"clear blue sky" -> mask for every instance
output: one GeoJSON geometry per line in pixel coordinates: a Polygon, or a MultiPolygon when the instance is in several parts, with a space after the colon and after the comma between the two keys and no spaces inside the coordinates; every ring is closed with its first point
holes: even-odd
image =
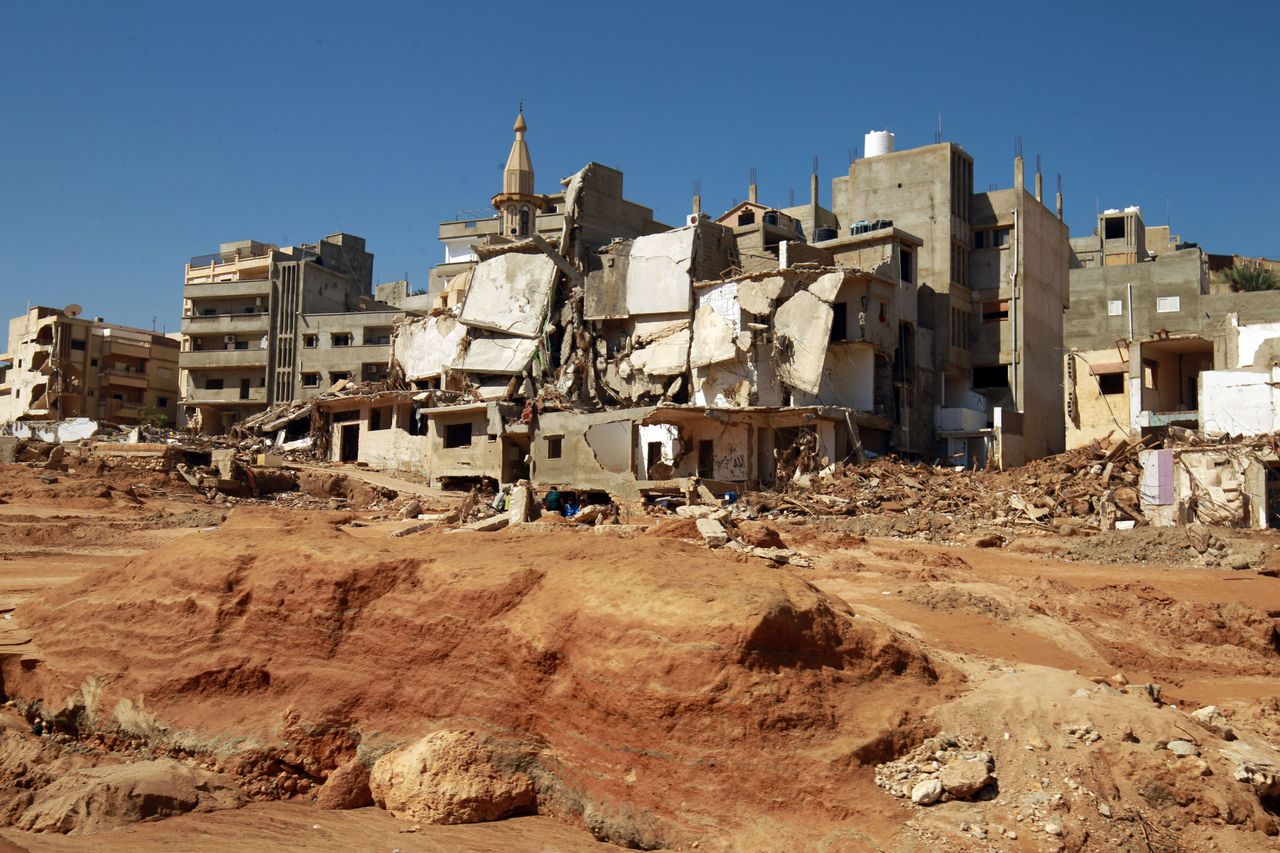
{"type": "Polygon", "coordinates": [[[517,102],[523,96],[541,192],[591,159],[624,169],[628,197],[654,207],[660,219],[677,224],[687,212],[693,179],[701,179],[705,209],[718,212],[744,196],[749,168],[758,167],[762,200],[781,206],[806,196],[810,157],[819,155],[823,197],[868,129],[894,129],[899,148],[931,143],[940,111],[946,136],[975,155],[975,187],[1011,184],[1012,139],[1022,135],[1029,169],[1042,154],[1048,189],[1062,172],[1071,234],[1090,231],[1095,209],[1140,204],[1150,225],[1164,223],[1168,201],[1175,230],[1210,250],[1280,257],[1280,59],[1280,5],[1272,2],[878,3],[633,2],[629,3],[346,3],[22,2],[7,0],[0,42],[0,316],[11,317],[31,303],[83,303],[86,313],[133,325],[176,327],[185,259],[241,238],[295,244],[341,230],[366,237],[380,282],[408,275],[419,287],[442,254],[434,235],[438,221],[485,206],[498,185],[517,102]]]}

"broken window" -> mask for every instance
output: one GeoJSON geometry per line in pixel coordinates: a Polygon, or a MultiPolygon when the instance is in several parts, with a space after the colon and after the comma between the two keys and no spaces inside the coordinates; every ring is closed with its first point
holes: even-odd
{"type": "Polygon", "coordinates": [[[1143,358],[1143,371],[1144,387],[1151,390],[1158,390],[1159,363],[1155,360],[1143,358]]]}
{"type": "Polygon", "coordinates": [[[835,303],[831,305],[833,316],[829,340],[833,342],[838,341],[844,341],[848,339],[847,328],[847,303],[835,303]]]}
{"type": "Polygon", "coordinates": [[[352,337],[350,333],[331,333],[331,345],[334,347],[347,347],[351,345],[352,341],[352,337]]]}
{"type": "Polygon", "coordinates": [[[1101,374],[1097,377],[1100,393],[1104,395],[1117,395],[1124,394],[1125,374],[1116,372],[1101,374]]]}
{"type": "Polygon", "coordinates": [[[980,389],[1008,388],[1009,384],[1008,368],[1004,365],[996,365],[994,366],[981,366],[973,368],[973,388],[980,389]]]}
{"type": "Polygon", "coordinates": [[[983,323],[992,323],[1005,322],[1009,320],[1009,300],[996,300],[994,301],[988,301],[983,303],[983,323]]]}
{"type": "Polygon", "coordinates": [[[71,342],[71,349],[78,351],[84,351],[86,348],[86,342],[83,340],[77,340],[73,339],[71,342]]]}
{"type": "Polygon", "coordinates": [[[303,373],[301,378],[303,387],[313,388],[319,386],[320,381],[320,377],[319,373],[310,372],[312,373],[303,373]]]}
{"type": "Polygon", "coordinates": [[[646,470],[650,469],[663,462],[663,444],[659,441],[652,441],[647,443],[646,452],[646,470]]]}
{"type": "Polygon", "coordinates": [[[546,439],[546,454],[548,459],[558,459],[562,457],[562,446],[563,436],[557,435],[555,436],[548,436],[546,439]]]}
{"type": "Polygon", "coordinates": [[[370,411],[368,430],[372,431],[383,430],[390,429],[392,422],[392,409],[389,407],[373,407],[370,411]]]}
{"type": "Polygon", "coordinates": [[[745,210],[737,217],[737,225],[741,226],[746,225],[754,224],[756,220],[755,213],[753,210],[745,210]]]}
{"type": "Polygon", "coordinates": [[[224,387],[224,380],[221,378],[207,378],[205,381],[205,390],[222,390],[224,387]]]}
{"type": "Polygon", "coordinates": [[[914,283],[915,278],[914,261],[914,251],[903,246],[900,250],[900,263],[901,269],[900,276],[903,283],[914,283]]]}
{"type": "Polygon", "coordinates": [[[444,431],[443,445],[446,449],[471,447],[472,441],[472,424],[468,422],[457,424],[449,424],[445,426],[444,431]]]}
{"type": "Polygon", "coordinates": [[[350,372],[344,371],[331,371],[329,375],[331,384],[341,381],[350,379],[350,372]]]}
{"type": "Polygon", "coordinates": [[[426,414],[423,407],[418,405],[413,405],[410,410],[407,425],[407,430],[410,435],[418,436],[426,434],[426,414]]]}
{"type": "Polygon", "coordinates": [[[318,336],[314,334],[303,335],[303,344],[304,348],[316,348],[318,344],[318,336]]]}
{"type": "Polygon", "coordinates": [[[1124,216],[1108,218],[1104,220],[1104,238],[1108,240],[1115,239],[1126,239],[1126,221],[1124,216]]]}

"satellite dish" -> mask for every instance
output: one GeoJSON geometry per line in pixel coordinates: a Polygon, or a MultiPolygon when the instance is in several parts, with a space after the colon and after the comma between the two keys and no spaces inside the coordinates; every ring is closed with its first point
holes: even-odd
{"type": "Polygon", "coordinates": [[[83,311],[83,307],[75,302],[66,306],[63,310],[63,314],[68,317],[73,318],[78,317],[83,311]]]}

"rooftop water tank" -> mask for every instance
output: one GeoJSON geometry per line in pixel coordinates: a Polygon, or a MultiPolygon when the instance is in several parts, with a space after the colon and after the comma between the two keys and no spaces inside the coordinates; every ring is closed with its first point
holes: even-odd
{"type": "Polygon", "coordinates": [[[835,239],[840,235],[837,229],[828,227],[820,227],[815,230],[814,238],[816,242],[822,242],[835,239]]]}
{"type": "Polygon", "coordinates": [[[864,147],[865,157],[869,158],[894,152],[894,134],[887,130],[867,132],[864,138],[864,147]]]}

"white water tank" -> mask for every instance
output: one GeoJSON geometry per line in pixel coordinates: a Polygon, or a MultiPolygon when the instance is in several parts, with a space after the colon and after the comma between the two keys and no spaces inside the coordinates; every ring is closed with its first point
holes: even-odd
{"type": "Polygon", "coordinates": [[[864,156],[868,158],[894,152],[894,134],[887,130],[867,132],[864,138],[864,156]]]}

